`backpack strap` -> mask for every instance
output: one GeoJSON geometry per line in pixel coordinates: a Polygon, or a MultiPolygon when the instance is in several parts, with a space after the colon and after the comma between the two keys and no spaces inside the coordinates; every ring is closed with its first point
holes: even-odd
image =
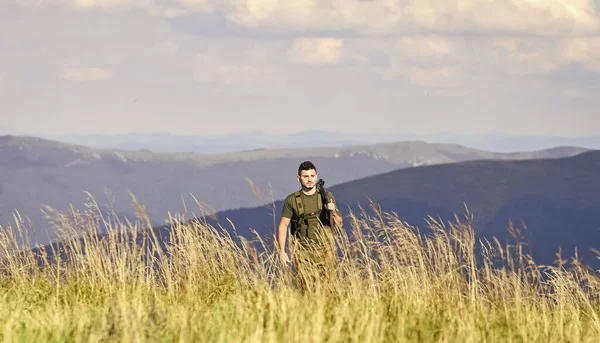
{"type": "MultiPolygon", "coordinates": [[[[300,191],[297,191],[293,194],[295,194],[295,199],[298,211],[298,215],[302,218],[304,216],[305,212],[300,191]]],[[[318,196],[317,197],[317,201],[318,211],[320,212],[323,208],[323,203],[322,198],[320,195],[320,191],[321,190],[317,189],[318,196]]]]}
{"type": "Polygon", "coordinates": [[[298,212],[298,216],[294,219],[293,219],[291,223],[292,225],[291,230],[292,228],[292,234],[294,235],[298,234],[302,224],[301,223],[303,222],[305,213],[300,191],[296,191],[294,194],[296,204],[296,208],[298,212]]]}
{"type": "Polygon", "coordinates": [[[323,208],[323,203],[321,194],[320,189],[317,188],[317,192],[318,196],[317,195],[318,211],[320,212],[323,208]]]}
{"type": "Polygon", "coordinates": [[[298,213],[298,215],[301,219],[304,215],[304,207],[303,205],[301,196],[300,191],[296,191],[295,194],[295,199],[297,207],[298,213]]]}

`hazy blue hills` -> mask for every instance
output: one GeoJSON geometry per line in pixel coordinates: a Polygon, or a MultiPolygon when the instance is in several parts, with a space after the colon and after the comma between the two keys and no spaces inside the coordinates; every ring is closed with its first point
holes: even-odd
{"type": "MultiPolygon", "coordinates": [[[[551,264],[556,258],[555,254],[560,247],[564,256],[573,255],[575,246],[586,263],[600,267],[592,248],[600,249],[600,151],[593,151],[567,158],[512,161],[500,161],[484,160],[403,169],[368,177],[338,185],[329,188],[334,194],[343,213],[347,215],[350,210],[358,212],[360,206],[368,209],[370,199],[384,211],[397,213],[400,218],[425,230],[425,218],[429,216],[447,221],[452,220],[454,214],[465,214],[465,204],[474,216],[473,226],[480,238],[496,237],[503,243],[511,241],[507,230],[510,220],[517,227],[524,228],[523,237],[528,243],[534,258],[540,263],[551,264]]],[[[247,237],[252,237],[251,228],[263,235],[274,235],[273,217],[269,208],[263,207],[226,211],[216,214],[222,227],[231,227],[225,218],[229,218],[235,225],[238,233],[247,237]]],[[[278,222],[281,209],[281,202],[276,202],[276,222],[278,222]]],[[[323,178],[327,180],[328,174],[323,174],[323,178]]]]}
{"type": "Polygon", "coordinates": [[[55,238],[55,231],[42,211],[45,204],[63,212],[68,211],[72,205],[77,210],[83,210],[89,191],[103,210],[112,210],[125,218],[133,217],[134,209],[128,192],[133,193],[145,209],[153,225],[162,225],[168,217],[168,213],[180,213],[186,210],[189,217],[203,214],[195,200],[208,212],[259,206],[273,200],[281,199],[298,184],[295,177],[299,163],[307,158],[314,161],[330,186],[403,168],[480,159],[522,159],[572,156],[587,149],[572,147],[562,147],[532,152],[501,154],[466,148],[458,145],[432,144],[415,141],[356,146],[273,149],[217,154],[181,153],[167,153],[94,148],[27,136],[0,136],[0,226],[12,221],[16,211],[31,220],[34,227],[32,240],[34,244],[47,242],[55,238]]]}
{"type": "Polygon", "coordinates": [[[567,137],[561,136],[537,135],[521,135],[498,132],[492,132],[480,134],[458,134],[447,132],[424,134],[405,132],[381,134],[375,133],[345,133],[327,130],[308,130],[295,133],[276,134],[264,132],[248,132],[214,135],[193,135],[158,133],[138,133],[107,135],[77,134],[54,136],[41,136],[48,138],[71,143],[101,148],[132,150],[148,150],[160,152],[183,152],[222,153],[261,149],[288,148],[333,147],[353,145],[368,145],[382,143],[393,143],[403,141],[421,141],[429,143],[450,144],[456,144],[480,150],[499,152],[507,152],[541,150],[557,146],[575,146],[593,149],[600,149],[600,136],[567,137]]]}

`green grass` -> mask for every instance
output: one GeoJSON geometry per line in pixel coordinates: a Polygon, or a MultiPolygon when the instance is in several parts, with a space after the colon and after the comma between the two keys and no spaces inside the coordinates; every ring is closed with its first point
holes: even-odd
{"type": "Polygon", "coordinates": [[[334,233],[333,240],[339,254],[337,262],[324,269],[312,264],[304,273],[323,278],[304,291],[297,289],[292,271],[278,262],[278,251],[259,253],[247,244],[238,244],[226,233],[200,222],[184,225],[172,224],[176,242],[164,250],[150,243],[156,241],[140,208],[140,219],[134,223],[121,223],[110,217],[112,229],[102,241],[96,238],[98,216],[91,206],[87,212],[63,214],[58,224],[65,239],[79,235],[86,237],[84,241],[70,240],[66,247],[68,259],[59,262],[48,257],[39,265],[31,252],[17,254],[20,238],[28,231],[21,220],[3,229],[0,239],[0,339],[4,342],[383,342],[593,342],[600,336],[599,274],[574,261],[550,266],[537,266],[523,251],[523,246],[501,246],[496,242],[476,242],[469,219],[445,224],[431,221],[432,235],[422,238],[416,228],[410,227],[392,215],[382,213],[372,216],[353,214],[349,223],[354,239],[341,232],[334,233]],[[124,237],[138,237],[146,244],[133,247],[123,241],[124,237]],[[476,249],[483,249],[483,258],[477,259],[476,249]],[[148,246],[153,255],[145,253],[148,246]]]}

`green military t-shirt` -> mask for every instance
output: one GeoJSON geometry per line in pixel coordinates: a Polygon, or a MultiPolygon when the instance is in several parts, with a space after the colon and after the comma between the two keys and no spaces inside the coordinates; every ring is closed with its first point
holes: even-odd
{"type": "MultiPolygon", "coordinates": [[[[330,228],[330,225],[327,219],[327,215],[326,204],[323,203],[323,209],[321,212],[320,216],[308,217],[306,222],[300,226],[299,232],[292,232],[292,234],[297,234],[304,237],[312,238],[316,238],[317,231],[320,227],[319,223],[326,228],[330,228]]],[[[293,222],[298,219],[299,214],[296,202],[295,193],[291,193],[284,201],[281,217],[290,218],[293,222]]],[[[318,198],[321,196],[319,192],[316,192],[312,195],[307,195],[300,191],[301,198],[303,203],[305,216],[318,211],[318,198]]],[[[335,199],[332,193],[328,191],[328,197],[335,203],[335,199]]]]}

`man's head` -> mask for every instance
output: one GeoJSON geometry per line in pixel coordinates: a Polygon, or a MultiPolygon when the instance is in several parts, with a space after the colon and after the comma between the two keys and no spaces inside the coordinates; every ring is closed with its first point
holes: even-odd
{"type": "Polygon", "coordinates": [[[309,161],[305,161],[300,164],[298,171],[298,180],[302,186],[303,189],[308,191],[314,188],[316,184],[317,178],[317,173],[315,165],[309,161]]]}

